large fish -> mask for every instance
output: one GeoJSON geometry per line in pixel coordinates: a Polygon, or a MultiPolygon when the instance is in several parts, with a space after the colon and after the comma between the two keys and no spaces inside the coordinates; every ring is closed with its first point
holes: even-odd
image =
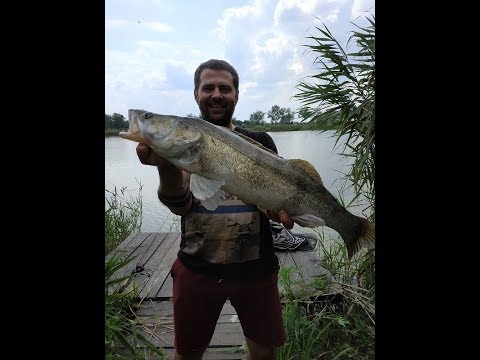
{"type": "Polygon", "coordinates": [[[157,114],[143,110],[129,110],[129,131],[120,133],[122,138],[147,144],[159,155],[165,158],[177,167],[190,173],[190,189],[194,197],[200,200],[207,209],[215,210],[225,191],[248,203],[277,212],[282,209],[286,210],[294,222],[303,227],[314,227],[325,225],[337,231],[345,242],[349,259],[363,246],[373,248],[375,241],[375,225],[366,219],[355,215],[346,210],[332,194],[325,188],[319,175],[313,166],[305,160],[283,158],[251,139],[227,128],[211,124],[205,120],[157,114]]]}

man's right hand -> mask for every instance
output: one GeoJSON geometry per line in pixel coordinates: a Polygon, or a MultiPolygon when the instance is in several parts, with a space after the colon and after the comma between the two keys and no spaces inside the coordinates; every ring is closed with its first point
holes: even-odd
{"type": "Polygon", "coordinates": [[[160,178],[160,184],[158,194],[160,201],[170,209],[174,214],[183,215],[188,211],[192,203],[191,195],[187,202],[181,205],[172,204],[172,199],[185,198],[189,192],[188,173],[178,168],[164,158],[155,153],[147,144],[139,143],[136,148],[137,155],[141,163],[147,165],[157,166],[160,178]],[[166,203],[167,199],[169,199],[171,203],[166,203]]]}
{"type": "Polygon", "coordinates": [[[141,163],[147,165],[157,166],[163,168],[174,167],[169,161],[155,153],[147,144],[139,143],[136,148],[137,155],[141,163]]]}

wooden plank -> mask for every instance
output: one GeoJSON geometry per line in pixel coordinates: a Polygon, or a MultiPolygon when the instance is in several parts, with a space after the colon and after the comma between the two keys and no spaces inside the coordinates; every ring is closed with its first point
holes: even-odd
{"type": "Polygon", "coordinates": [[[286,251],[286,257],[284,262],[282,266],[283,267],[291,267],[296,268],[296,265],[294,261],[292,256],[292,252],[288,251],[287,253],[286,251]]]}
{"type": "Polygon", "coordinates": [[[146,237],[145,233],[136,232],[131,234],[126,238],[113,250],[106,256],[106,260],[109,260],[112,256],[117,255],[128,255],[129,253],[127,249],[131,244],[130,248],[134,246],[134,243],[138,244],[137,245],[143,241],[146,237]]]}
{"type": "Polygon", "coordinates": [[[302,275],[303,275],[302,280],[307,287],[314,293],[318,293],[317,289],[313,286],[309,286],[315,279],[315,277],[321,276],[325,276],[327,283],[327,287],[324,294],[329,294],[338,293],[342,291],[341,286],[337,283],[332,275],[328,270],[321,266],[321,261],[317,253],[313,251],[307,251],[305,252],[298,252],[292,253],[292,257],[295,263],[296,267],[300,270],[302,275]]]}
{"type": "Polygon", "coordinates": [[[158,250],[160,249],[164,242],[167,237],[168,237],[169,233],[150,233],[154,236],[150,245],[146,250],[139,261],[143,264],[145,268],[149,267],[151,262],[151,259],[157,251],[158,250]]]}
{"type": "Polygon", "coordinates": [[[134,269],[137,264],[143,265],[145,270],[141,272],[136,273],[131,284],[127,287],[127,291],[131,291],[135,288],[136,293],[140,293],[141,291],[149,280],[149,273],[148,264],[153,255],[157,253],[161,248],[165,238],[168,236],[168,233],[143,233],[148,234],[146,240],[142,244],[142,251],[144,252],[139,252],[138,255],[132,263],[128,268],[134,269]]]}
{"type": "Polygon", "coordinates": [[[158,301],[149,299],[142,302],[136,312],[137,316],[148,316],[157,314],[160,315],[173,315],[173,301],[158,301]]]}
{"type": "Polygon", "coordinates": [[[135,282],[136,290],[140,298],[144,297],[149,292],[145,289],[152,281],[152,276],[157,268],[160,266],[165,254],[169,250],[172,245],[172,240],[175,240],[175,233],[152,233],[154,238],[151,244],[140,260],[143,265],[145,270],[141,273],[135,276],[135,282]]]}
{"type": "Polygon", "coordinates": [[[150,233],[138,233],[128,244],[124,249],[114,250],[115,254],[119,256],[127,256],[131,255],[136,257],[122,268],[117,271],[111,278],[117,278],[131,274],[132,270],[135,269],[138,259],[142,255],[143,251],[147,248],[154,236],[150,233]]]}
{"type": "Polygon", "coordinates": [[[279,262],[279,266],[282,267],[286,259],[287,255],[288,252],[284,251],[279,251],[275,253],[277,255],[279,262]]]}
{"type": "Polygon", "coordinates": [[[157,299],[171,299],[173,296],[173,280],[171,276],[171,269],[170,269],[162,286],[156,296],[157,299]]]}
{"type": "Polygon", "coordinates": [[[159,291],[163,285],[165,281],[167,276],[170,272],[172,266],[177,256],[181,239],[180,233],[171,233],[167,236],[171,239],[169,241],[174,240],[168,251],[164,254],[155,254],[161,257],[163,255],[163,259],[159,263],[159,265],[154,271],[146,285],[142,290],[140,294],[140,299],[156,298],[159,291]]]}

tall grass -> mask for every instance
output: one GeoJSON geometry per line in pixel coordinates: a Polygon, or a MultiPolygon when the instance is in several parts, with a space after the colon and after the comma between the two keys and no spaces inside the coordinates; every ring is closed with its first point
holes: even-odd
{"type": "Polygon", "coordinates": [[[372,275],[372,251],[364,252],[360,255],[356,255],[353,261],[349,261],[344,244],[339,241],[330,242],[330,246],[325,246],[325,239],[319,240],[320,245],[319,252],[322,259],[322,266],[331,272],[334,280],[341,286],[342,292],[336,296],[321,296],[328,293],[332,280],[324,276],[320,276],[313,279],[310,284],[304,284],[303,277],[291,268],[282,268],[279,274],[279,283],[285,291],[282,297],[284,303],[283,312],[283,317],[288,337],[287,342],[276,351],[276,360],[351,359],[375,359],[375,291],[374,276],[364,276],[368,274],[372,275]],[[312,296],[312,287],[318,290],[316,296],[312,296]]]}
{"type": "MultiPolygon", "coordinates": [[[[326,26],[322,28],[316,27],[318,34],[307,37],[311,43],[306,45],[307,50],[315,55],[314,64],[320,72],[310,77],[311,82],[303,81],[296,88],[300,91],[294,96],[302,103],[304,111],[320,130],[334,128],[338,143],[341,138],[346,138],[344,156],[354,160],[346,177],[354,191],[354,199],[348,205],[340,198],[343,205],[347,207],[360,198],[365,198],[370,220],[375,219],[375,17],[367,18],[368,26],[357,28],[349,39],[357,48],[348,53],[337,41],[326,26]]],[[[342,290],[341,302],[328,298],[311,313],[303,311],[301,304],[305,299],[305,294],[289,291],[283,313],[289,339],[277,352],[277,360],[306,359],[375,359],[375,252],[363,250],[349,260],[345,246],[338,236],[325,237],[323,233],[318,233],[319,254],[324,268],[328,269],[342,290]]],[[[291,272],[283,271],[278,281],[293,288],[291,272]]]]}
{"type": "Polygon", "coordinates": [[[338,140],[346,136],[344,157],[352,157],[353,162],[348,175],[352,182],[356,193],[363,192],[365,197],[369,198],[373,208],[375,198],[375,16],[366,17],[369,26],[361,27],[354,24],[358,30],[352,32],[349,43],[354,45],[354,49],[348,53],[334,37],[326,26],[323,28],[315,27],[319,34],[306,37],[311,42],[305,45],[306,51],[311,52],[315,56],[314,65],[319,70],[317,74],[310,76],[310,81],[301,81],[296,88],[300,91],[293,96],[301,102],[307,118],[315,122],[320,130],[334,128],[338,140]]]}
{"type": "MultiPolygon", "coordinates": [[[[135,312],[137,305],[135,287],[131,290],[129,286],[136,274],[127,272],[123,277],[117,274],[125,273],[123,269],[134,259],[130,257],[122,257],[114,254],[106,258],[105,267],[105,359],[148,359],[152,353],[159,355],[161,359],[167,359],[166,353],[149,342],[143,335],[138,332],[138,322],[135,316],[135,312]]],[[[105,254],[109,254],[129,235],[135,231],[139,231],[141,227],[142,203],[140,186],[137,196],[131,195],[124,186],[118,191],[116,187],[113,191],[106,190],[105,201],[105,254]]]]}
{"type": "Polygon", "coordinates": [[[124,240],[129,235],[135,231],[139,231],[142,224],[142,196],[141,198],[142,185],[139,184],[138,194],[134,197],[129,190],[125,187],[118,189],[115,186],[113,190],[105,189],[105,256],[118,246],[120,242],[124,240]]]}

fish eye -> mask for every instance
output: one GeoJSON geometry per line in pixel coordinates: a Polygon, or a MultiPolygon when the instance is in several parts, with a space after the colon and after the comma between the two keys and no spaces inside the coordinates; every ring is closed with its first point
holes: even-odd
{"type": "Polygon", "coordinates": [[[147,119],[153,116],[153,113],[149,112],[145,112],[147,113],[144,113],[143,117],[145,118],[143,119],[147,119]]]}

